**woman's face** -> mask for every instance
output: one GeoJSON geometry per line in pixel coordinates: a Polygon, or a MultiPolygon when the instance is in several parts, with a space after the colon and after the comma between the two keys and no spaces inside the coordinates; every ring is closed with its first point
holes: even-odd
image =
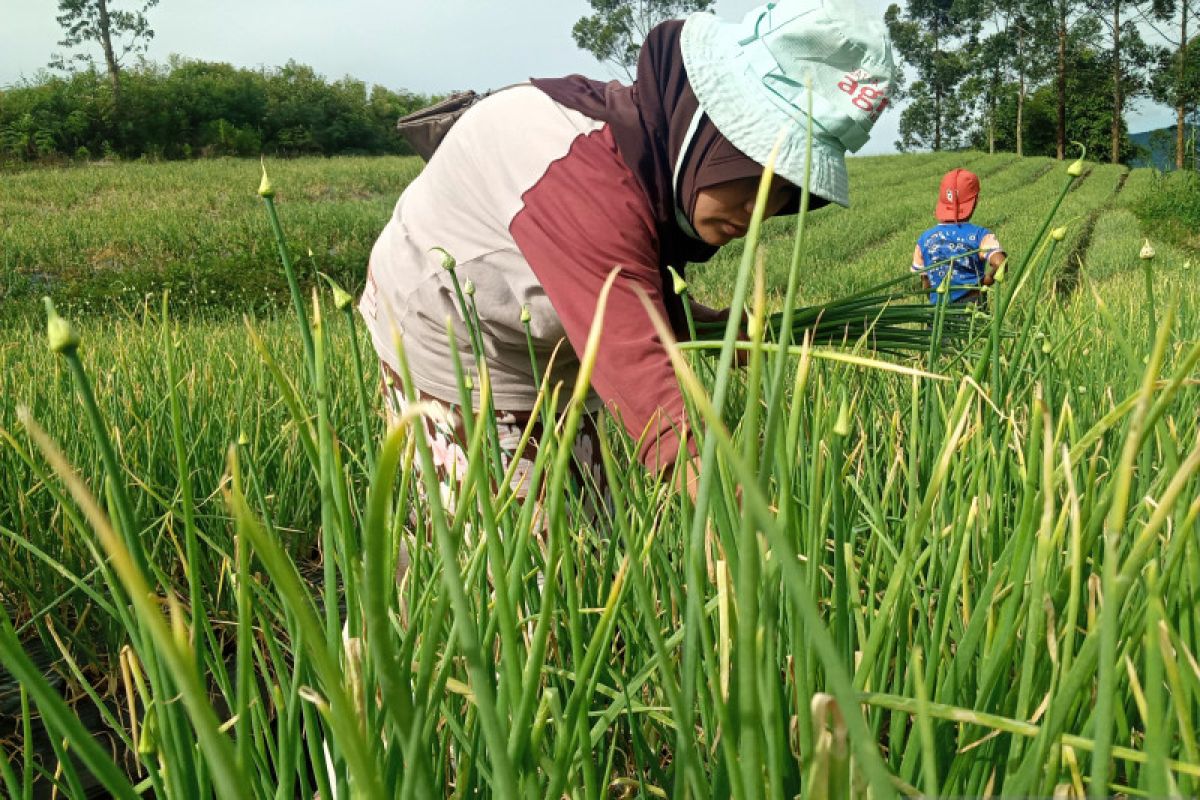
{"type": "MultiPolygon", "coordinates": [[[[721,246],[736,238],[741,238],[746,234],[754,208],[760,178],[749,177],[725,182],[698,191],[692,222],[695,231],[705,243],[715,246],[721,246]]],[[[796,186],[775,175],[766,202],[765,217],[771,217],[783,209],[796,191],[796,186]]]]}

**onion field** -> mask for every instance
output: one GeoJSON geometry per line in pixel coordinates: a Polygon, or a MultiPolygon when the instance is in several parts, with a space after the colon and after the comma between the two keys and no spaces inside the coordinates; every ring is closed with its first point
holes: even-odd
{"type": "MultiPolygon", "coordinates": [[[[851,159],[852,207],[769,221],[687,276],[687,297],[738,310],[708,342],[670,344],[702,466],[695,500],[635,465],[637,443],[614,424],[598,425],[608,487],[578,481],[571,446],[585,415],[592,346],[576,385],[543,385],[534,419],[545,421],[527,494],[509,489],[490,416],[467,417],[469,463],[450,513],[440,498],[419,402],[389,421],[382,411],[379,367],[348,295],[360,286],[371,241],[420,163],[411,159],[300,160],[267,165],[272,187],[260,198],[257,161],[126,165],[0,174],[0,659],[0,794],[15,798],[424,798],[1163,797],[1200,795],[1200,249],[1160,237],[1135,211],[1159,176],[1118,166],[976,153],[940,153],[851,159]],[[921,289],[909,272],[915,239],[929,224],[941,174],[960,165],[978,173],[983,189],[974,221],[995,230],[1010,259],[981,309],[962,315],[951,338],[946,307],[907,327],[928,346],[881,354],[870,335],[814,346],[799,329],[761,324],[774,313],[831,303],[892,281],[915,297],[921,289]]],[[[460,384],[488,393],[488,372],[459,370],[460,384]]],[[[447,327],[468,330],[476,319],[466,301],[447,327]]],[[[590,342],[609,324],[601,296],[590,342]]]]}

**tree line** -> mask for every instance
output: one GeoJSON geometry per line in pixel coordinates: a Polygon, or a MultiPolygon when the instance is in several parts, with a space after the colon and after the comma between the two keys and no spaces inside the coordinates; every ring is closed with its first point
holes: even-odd
{"type": "MultiPolygon", "coordinates": [[[[1122,162],[1137,154],[1125,122],[1131,104],[1147,97],[1175,109],[1175,166],[1195,157],[1194,134],[1200,115],[1200,0],[906,0],[890,5],[884,19],[904,65],[899,150],[975,148],[1063,158],[1069,141],[1083,142],[1094,156],[1122,162]],[[1145,30],[1155,31],[1154,44],[1143,38],[1145,30]]],[[[329,82],[301,63],[256,70],[177,58],[162,66],[140,61],[128,69],[124,60],[142,55],[154,33],[146,15],[160,0],[58,0],[58,20],[68,54],[55,56],[51,71],[0,93],[0,158],[27,160],[69,157],[189,157],[205,155],[403,153],[408,147],[394,131],[395,119],[436,99],[365,84],[350,78],[329,82]]],[[[593,13],[577,21],[572,32],[580,47],[629,72],[646,31],[661,19],[710,8],[714,0],[588,0],[593,13]]]]}
{"type": "Polygon", "coordinates": [[[1147,97],[1175,111],[1175,160],[1177,168],[1195,165],[1194,140],[1189,145],[1188,134],[1200,121],[1200,0],[906,0],[905,5],[891,4],[884,17],[893,41],[907,68],[902,92],[908,101],[901,114],[899,148],[937,150],[972,147],[1062,158],[1069,142],[1081,141],[1093,155],[1119,163],[1137,154],[1125,122],[1131,103],[1147,97]],[[1142,31],[1154,31],[1153,43],[1148,42],[1142,31]]]}
{"type": "Polygon", "coordinates": [[[219,63],[173,58],[165,65],[143,62],[122,71],[116,84],[110,74],[91,66],[64,76],[43,72],[33,80],[0,92],[0,159],[23,161],[145,157],[170,159],[215,156],[378,154],[400,154],[412,152],[394,129],[397,118],[432,102],[431,97],[372,86],[351,78],[329,81],[304,64],[292,62],[277,68],[247,69],[219,63]]]}
{"type": "Polygon", "coordinates": [[[164,66],[141,58],[154,34],[147,14],[160,0],[58,0],[56,19],[62,30],[61,52],[52,56],[49,66],[30,81],[0,91],[0,159],[22,161],[107,158],[185,158],[206,156],[275,154],[288,155],[387,154],[412,152],[393,127],[398,117],[429,104],[436,98],[369,85],[349,77],[330,82],[306,65],[294,62],[271,69],[245,69],[226,64],[172,57],[164,66]]]}

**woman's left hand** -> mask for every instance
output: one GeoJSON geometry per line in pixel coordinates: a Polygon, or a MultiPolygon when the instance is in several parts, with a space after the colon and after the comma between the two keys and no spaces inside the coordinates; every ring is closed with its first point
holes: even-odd
{"type": "MultiPolygon", "coordinates": [[[[693,317],[697,323],[718,323],[727,321],[731,312],[731,308],[715,309],[693,302],[692,307],[693,317]]],[[[736,366],[744,367],[749,364],[749,352],[745,350],[736,350],[734,362],[736,366]]],[[[743,318],[739,327],[738,336],[738,341],[748,341],[748,336],[745,329],[746,320],[743,318]]]]}
{"type": "Polygon", "coordinates": [[[694,319],[697,323],[708,323],[723,322],[728,319],[730,312],[730,308],[719,309],[715,309],[696,302],[692,300],[691,305],[692,314],[694,319]]]}

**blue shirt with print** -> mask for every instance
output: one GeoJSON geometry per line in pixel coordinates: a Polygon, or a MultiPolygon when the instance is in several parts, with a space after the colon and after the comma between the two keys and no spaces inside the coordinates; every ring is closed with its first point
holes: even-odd
{"type": "Polygon", "coordinates": [[[957,301],[978,287],[986,274],[987,258],[990,254],[981,252],[982,241],[991,232],[987,229],[967,222],[939,224],[923,233],[918,240],[917,245],[921,252],[931,288],[930,302],[936,304],[938,300],[937,290],[948,271],[950,274],[950,302],[957,301]],[[960,286],[968,288],[954,289],[960,286]]]}

